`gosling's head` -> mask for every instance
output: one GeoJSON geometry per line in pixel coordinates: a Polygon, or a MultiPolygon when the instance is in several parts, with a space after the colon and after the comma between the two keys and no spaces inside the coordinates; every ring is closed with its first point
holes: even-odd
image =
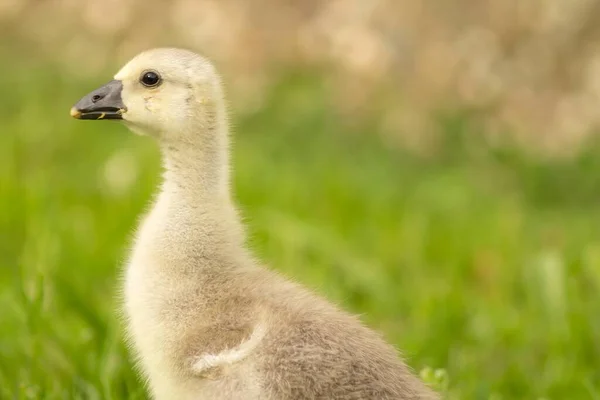
{"type": "Polygon", "coordinates": [[[86,95],[72,107],[71,114],[74,118],[94,120],[123,120],[130,129],[138,134],[149,135],[164,141],[180,141],[191,143],[201,130],[214,130],[223,116],[222,96],[219,77],[211,63],[199,55],[187,50],[171,48],[159,48],[146,51],[136,56],[123,67],[110,82],[86,95]]]}

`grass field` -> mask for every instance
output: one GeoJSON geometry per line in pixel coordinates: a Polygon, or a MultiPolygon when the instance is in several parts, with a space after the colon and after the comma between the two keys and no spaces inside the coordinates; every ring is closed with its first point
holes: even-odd
{"type": "MultiPolygon", "coordinates": [[[[600,147],[593,145],[575,160],[550,163],[530,159],[514,149],[486,150],[464,140],[469,131],[468,117],[440,118],[446,140],[436,158],[422,159],[403,151],[386,149],[377,138],[375,128],[363,127],[345,133],[340,121],[320,102],[319,82],[309,77],[295,76],[281,84],[258,113],[235,120],[236,196],[246,218],[255,250],[271,266],[300,281],[348,309],[363,315],[365,321],[402,349],[413,369],[435,375],[452,399],[600,399],[600,147]]],[[[121,327],[115,312],[118,273],[134,226],[159,180],[159,156],[151,140],[133,136],[115,122],[91,123],[71,120],[68,108],[84,93],[106,80],[110,74],[83,83],[66,79],[49,66],[8,66],[0,76],[0,278],[0,399],[141,399],[146,397],[121,340],[121,327]]]]}

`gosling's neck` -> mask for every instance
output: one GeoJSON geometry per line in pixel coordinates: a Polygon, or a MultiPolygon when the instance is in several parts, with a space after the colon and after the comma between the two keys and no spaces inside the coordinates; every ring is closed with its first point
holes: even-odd
{"type": "Polygon", "coordinates": [[[205,114],[205,118],[191,125],[181,132],[169,132],[163,135],[159,142],[162,154],[165,172],[162,190],[180,207],[190,207],[197,208],[206,205],[231,205],[229,153],[229,134],[226,119],[217,112],[205,114]]]}
{"type": "Polygon", "coordinates": [[[230,204],[230,189],[229,162],[225,143],[219,143],[220,139],[215,139],[207,141],[201,146],[195,143],[186,144],[182,143],[163,143],[161,146],[164,168],[162,191],[169,194],[170,198],[177,202],[179,206],[188,206],[197,207],[203,205],[212,205],[220,203],[230,204]]]}
{"type": "MultiPolygon", "coordinates": [[[[246,255],[244,248],[245,238],[244,230],[233,203],[230,188],[229,141],[226,120],[214,112],[214,119],[195,124],[196,128],[187,132],[173,132],[162,135],[159,144],[162,155],[164,168],[163,183],[158,197],[146,226],[150,232],[150,236],[169,249],[169,258],[177,257],[181,261],[190,258],[195,260],[200,256],[206,260],[222,260],[246,255]]],[[[213,263],[194,263],[193,270],[203,271],[213,263]]],[[[189,263],[181,262],[180,266],[188,271],[189,263]]],[[[222,261],[215,264],[223,265],[222,261]]]]}
{"type": "Polygon", "coordinates": [[[180,254],[185,257],[188,250],[197,255],[200,250],[205,258],[220,259],[245,254],[244,247],[245,237],[243,227],[231,197],[228,156],[223,138],[215,138],[214,141],[206,141],[203,146],[161,146],[165,170],[163,183],[155,208],[157,217],[163,221],[158,225],[166,228],[162,235],[170,241],[176,239],[173,245],[180,250],[180,254]]]}

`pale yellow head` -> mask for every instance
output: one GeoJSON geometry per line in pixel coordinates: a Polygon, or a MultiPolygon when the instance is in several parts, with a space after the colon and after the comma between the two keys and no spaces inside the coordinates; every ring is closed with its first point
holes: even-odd
{"type": "Polygon", "coordinates": [[[114,80],[83,97],[71,110],[71,116],[81,119],[122,119],[130,129],[139,134],[150,135],[162,141],[193,143],[200,132],[213,131],[220,120],[224,120],[223,98],[220,80],[212,64],[205,58],[191,51],[173,48],[158,48],[143,52],[132,59],[114,76],[114,80]]]}

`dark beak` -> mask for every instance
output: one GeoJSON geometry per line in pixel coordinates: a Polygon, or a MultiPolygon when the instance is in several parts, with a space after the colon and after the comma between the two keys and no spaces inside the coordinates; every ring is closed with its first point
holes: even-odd
{"type": "Polygon", "coordinates": [[[90,119],[94,120],[105,119],[122,119],[122,114],[127,110],[122,100],[121,94],[123,86],[121,81],[117,80],[112,80],[103,86],[86,95],[75,104],[71,109],[70,113],[72,117],[79,119],[90,119]]]}

